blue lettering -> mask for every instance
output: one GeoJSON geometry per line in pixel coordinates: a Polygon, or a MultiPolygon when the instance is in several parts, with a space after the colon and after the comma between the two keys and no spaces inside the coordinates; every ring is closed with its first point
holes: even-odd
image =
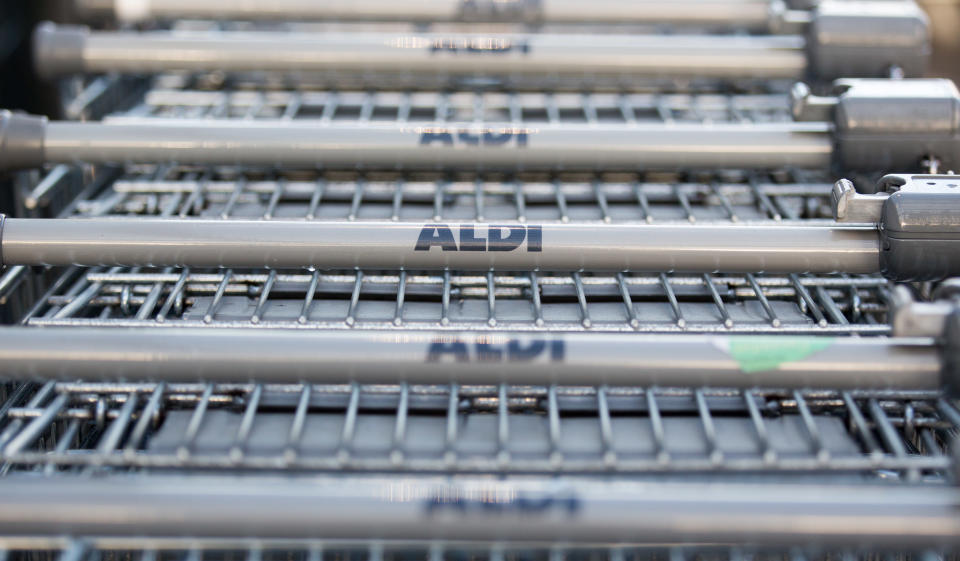
{"type": "Polygon", "coordinates": [[[487,238],[482,237],[476,225],[466,224],[459,226],[459,247],[452,228],[443,224],[423,226],[419,234],[414,251],[428,251],[434,246],[440,247],[442,251],[501,252],[513,251],[519,248],[526,238],[528,252],[542,252],[543,245],[542,234],[542,226],[504,225],[493,225],[487,226],[487,238]]]}
{"type": "Polygon", "coordinates": [[[509,512],[513,512],[530,515],[541,514],[546,514],[552,511],[564,512],[571,517],[581,510],[581,501],[573,494],[563,494],[558,496],[544,495],[536,495],[520,492],[512,500],[479,499],[457,496],[450,497],[439,494],[425,500],[426,513],[431,516],[438,510],[449,510],[457,512],[463,515],[471,513],[500,515],[509,512]]]}
{"type": "Polygon", "coordinates": [[[488,251],[511,251],[518,248],[525,239],[527,229],[523,226],[512,226],[490,225],[488,234],[489,238],[488,251]],[[507,236],[503,237],[503,230],[508,230],[507,236]]]}
{"type": "Polygon", "coordinates": [[[446,342],[440,341],[433,341],[428,350],[427,362],[439,362],[445,356],[452,356],[458,362],[469,362],[469,357],[466,343],[459,341],[446,342]]]}
{"type": "Polygon", "coordinates": [[[476,237],[474,227],[471,225],[462,225],[460,228],[460,251],[477,251],[481,252],[486,250],[486,239],[476,237]]]}
{"type": "Polygon", "coordinates": [[[453,135],[449,132],[425,132],[421,134],[420,145],[428,145],[436,141],[438,141],[448,146],[454,146],[454,140],[453,135]]]}
{"type": "Polygon", "coordinates": [[[415,247],[415,251],[429,251],[431,247],[435,245],[441,247],[442,251],[457,251],[456,243],[452,232],[449,226],[440,224],[435,226],[425,226],[421,231],[415,247]]]}
{"type": "Polygon", "coordinates": [[[542,226],[529,226],[527,229],[527,252],[542,252],[542,226]]]}

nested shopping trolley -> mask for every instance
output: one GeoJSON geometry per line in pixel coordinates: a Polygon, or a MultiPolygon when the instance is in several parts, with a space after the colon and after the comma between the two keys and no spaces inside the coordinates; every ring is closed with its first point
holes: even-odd
{"type": "MultiPolygon", "coordinates": [[[[767,82],[807,79],[823,83],[839,77],[922,76],[931,45],[925,14],[912,2],[851,2],[827,0],[802,18],[808,21],[787,34],[759,34],[692,32],[672,33],[594,28],[593,32],[472,28],[454,31],[367,27],[324,30],[304,24],[263,28],[229,25],[131,31],[94,31],[82,26],[41,25],[35,33],[33,47],[38,74],[52,77],[75,73],[123,72],[128,73],[217,71],[236,74],[267,73],[299,83],[331,87],[478,88],[597,90],[603,88],[619,91],[655,86],[671,80],[763,85],[767,82]]],[[[678,3],[677,7],[691,15],[702,13],[678,3]]]]}
{"type": "Polygon", "coordinates": [[[409,5],[399,5],[377,1],[345,2],[320,4],[299,0],[277,2],[267,6],[246,3],[241,1],[187,2],[176,0],[155,0],[148,2],[117,0],[83,0],[75,3],[79,14],[89,18],[111,18],[123,23],[155,23],[187,18],[259,21],[343,21],[425,23],[451,22],[468,23],[521,23],[538,26],[561,23],[576,25],[591,23],[611,24],[624,22],[684,26],[704,26],[742,30],[761,31],[780,30],[787,24],[801,25],[809,22],[818,3],[806,1],[782,3],[759,0],[724,2],[709,0],[688,0],[667,5],[653,2],[622,3],[613,1],[595,3],[590,10],[584,10],[582,4],[564,0],[544,1],[474,1],[462,2],[447,0],[428,1],[409,5]]]}
{"type": "Polygon", "coordinates": [[[954,283],[940,281],[956,273],[956,89],[941,80],[843,81],[835,86],[738,94],[729,89],[563,92],[542,81],[539,90],[329,90],[251,76],[221,79],[202,74],[165,74],[140,82],[109,75],[88,81],[73,107],[87,122],[60,122],[3,114],[4,167],[45,170],[37,194],[60,193],[77,163],[93,167],[83,191],[54,218],[4,217],[0,239],[6,291],[44,269],[53,279],[16,326],[4,327],[0,350],[6,380],[0,431],[0,542],[14,558],[54,555],[67,561],[114,556],[149,559],[278,558],[698,559],[868,557],[874,554],[935,558],[954,552],[960,531],[952,444],[960,419],[954,400],[958,330],[954,283]],[[148,89],[106,115],[91,107],[104,95],[145,84],[148,89]]]}

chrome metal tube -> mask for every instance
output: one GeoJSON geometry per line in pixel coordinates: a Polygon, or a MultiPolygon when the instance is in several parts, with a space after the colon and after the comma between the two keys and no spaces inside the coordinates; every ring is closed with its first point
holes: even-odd
{"type": "Polygon", "coordinates": [[[675,0],[671,2],[606,0],[593,1],[587,10],[579,0],[419,0],[415,2],[398,2],[390,0],[330,0],[323,2],[312,0],[275,0],[271,2],[251,2],[243,0],[76,0],[79,7],[94,15],[105,14],[127,22],[139,22],[154,19],[202,18],[219,19],[297,21],[314,20],[357,21],[498,22],[502,21],[536,23],[593,23],[707,24],[750,29],[766,29],[772,8],[770,0],[675,0]]]}
{"type": "Polygon", "coordinates": [[[506,123],[472,124],[399,124],[358,126],[347,124],[191,121],[187,124],[165,119],[154,124],[55,122],[47,124],[42,153],[47,162],[70,162],[111,163],[176,161],[180,163],[300,166],[357,169],[443,169],[451,166],[481,168],[636,170],[656,168],[829,168],[833,151],[828,124],[816,123],[685,125],[557,125],[529,126],[506,123]]]}
{"type": "Polygon", "coordinates": [[[659,2],[655,0],[640,0],[628,2],[617,0],[600,0],[591,2],[587,7],[580,0],[539,0],[540,21],[551,23],[579,23],[588,22],[633,23],[688,25],[698,24],[762,30],[768,29],[774,16],[775,5],[767,0],[684,0],[668,2],[659,2]]]}
{"type": "Polygon", "coordinates": [[[3,379],[115,381],[314,383],[512,384],[615,385],[678,387],[937,390],[943,387],[939,351],[929,340],[831,337],[658,335],[622,334],[555,334],[341,331],[313,332],[279,329],[224,330],[203,328],[152,327],[149,321],[142,329],[0,327],[0,361],[3,379]]]}
{"type": "Polygon", "coordinates": [[[126,218],[54,219],[7,219],[2,235],[2,259],[5,264],[34,265],[212,266],[243,267],[396,268],[524,271],[549,270],[718,272],[821,273],[833,272],[872,273],[880,270],[877,229],[866,226],[787,226],[774,223],[744,224],[522,224],[339,222],[126,218]]]}
{"type": "Polygon", "coordinates": [[[367,32],[345,33],[314,33],[237,32],[205,33],[157,31],[139,32],[93,32],[75,27],[40,26],[34,38],[37,70],[47,76],[86,72],[146,73],[172,71],[265,71],[307,73],[381,74],[392,78],[398,75],[419,75],[459,77],[541,78],[664,77],[802,79],[808,65],[802,36],[622,35],[530,34],[448,34],[367,32]]]}
{"type": "Polygon", "coordinates": [[[0,535],[17,536],[73,535],[82,536],[313,538],[501,541],[633,544],[695,543],[742,544],[884,546],[935,548],[960,543],[960,496],[955,488],[939,486],[740,483],[700,483],[553,478],[549,480],[395,476],[375,478],[324,476],[301,479],[292,477],[124,476],[94,478],[67,477],[47,478],[9,476],[0,481],[0,535]]]}

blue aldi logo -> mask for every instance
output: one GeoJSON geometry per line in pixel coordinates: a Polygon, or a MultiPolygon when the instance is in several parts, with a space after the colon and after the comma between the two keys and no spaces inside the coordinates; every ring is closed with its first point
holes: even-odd
{"type": "Polygon", "coordinates": [[[444,224],[423,225],[415,246],[414,251],[428,251],[437,246],[441,251],[504,252],[517,250],[526,242],[527,252],[542,252],[543,243],[542,236],[542,226],[538,225],[462,225],[452,227],[444,224]]]}
{"type": "Polygon", "coordinates": [[[472,128],[459,128],[431,127],[419,129],[421,146],[441,145],[450,147],[459,146],[507,147],[512,146],[522,149],[528,145],[529,137],[533,130],[521,127],[485,128],[476,129],[472,128]]]}

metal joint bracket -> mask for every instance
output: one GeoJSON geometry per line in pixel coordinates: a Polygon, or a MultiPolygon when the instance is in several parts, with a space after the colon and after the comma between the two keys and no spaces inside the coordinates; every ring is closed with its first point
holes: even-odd
{"type": "Polygon", "coordinates": [[[782,0],[771,0],[768,12],[768,28],[771,33],[782,34],[802,34],[804,30],[812,22],[812,13],[809,8],[799,8],[789,5],[782,0]]]}
{"type": "Polygon", "coordinates": [[[931,302],[919,302],[914,299],[910,288],[904,285],[898,285],[891,291],[890,302],[891,328],[893,337],[918,338],[940,338],[944,333],[947,317],[956,309],[957,305],[945,300],[939,300],[931,302]]]}
{"type": "Polygon", "coordinates": [[[834,219],[844,223],[879,223],[881,218],[883,206],[889,196],[889,193],[880,193],[871,195],[858,193],[850,180],[842,179],[835,183],[831,193],[831,202],[834,219]]]}
{"type": "Polygon", "coordinates": [[[791,89],[790,94],[791,112],[794,120],[800,122],[829,122],[834,120],[834,114],[838,101],[837,97],[825,96],[817,96],[812,94],[810,89],[805,83],[797,82],[791,89]]]}
{"type": "Polygon", "coordinates": [[[960,279],[950,279],[943,282],[935,292],[933,302],[919,302],[914,299],[911,291],[906,285],[898,285],[892,290],[890,303],[892,335],[899,338],[932,338],[939,341],[942,354],[941,378],[946,392],[953,397],[960,396],[960,301],[957,297],[960,292],[960,279]]]}

